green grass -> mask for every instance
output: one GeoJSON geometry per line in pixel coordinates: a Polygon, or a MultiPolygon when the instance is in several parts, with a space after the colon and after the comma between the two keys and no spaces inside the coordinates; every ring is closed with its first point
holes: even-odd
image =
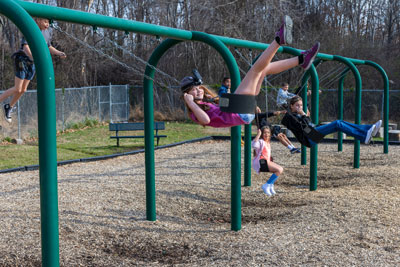
{"type": "MultiPolygon", "coordinates": [[[[102,125],[94,120],[87,120],[69,126],[69,130],[62,133],[57,136],[57,161],[61,161],[98,156],[108,155],[136,150],[144,148],[144,138],[134,138],[120,139],[120,147],[116,147],[116,139],[111,139],[110,136],[115,134],[115,132],[109,132],[108,125],[102,125]]],[[[11,138],[4,138],[3,141],[7,141],[1,148],[3,153],[0,154],[0,169],[5,169],[39,164],[38,159],[38,140],[27,141],[22,145],[16,145],[7,142],[11,142],[11,138]]],[[[169,137],[160,139],[160,145],[169,144],[212,135],[223,135],[227,136],[230,134],[229,129],[216,129],[209,127],[205,127],[189,122],[166,122],[166,129],[158,133],[167,135],[169,137]]],[[[135,135],[143,135],[143,131],[135,131],[131,132],[124,132],[124,134],[135,135]]],[[[374,138],[374,140],[384,140],[381,138],[374,138]]],[[[328,138],[333,137],[329,134],[328,138]]]]}
{"type": "MultiPolygon", "coordinates": [[[[120,147],[116,147],[116,139],[111,139],[110,136],[115,134],[115,132],[109,132],[108,125],[101,125],[95,121],[89,120],[83,122],[68,126],[70,130],[63,132],[57,136],[57,161],[61,161],[75,159],[113,154],[136,150],[144,148],[144,138],[134,138],[120,139],[120,147]]],[[[0,156],[0,169],[5,169],[38,164],[38,140],[27,141],[22,145],[17,145],[9,143],[1,145],[2,152],[0,156]]],[[[168,136],[160,139],[160,145],[164,145],[197,138],[213,135],[229,135],[229,129],[221,131],[210,127],[203,127],[193,123],[173,122],[166,122],[165,130],[158,132],[168,136]]],[[[131,132],[124,132],[124,134],[135,135],[143,135],[143,131],[135,131],[131,132]]],[[[4,141],[10,141],[5,138],[4,141]]]]}

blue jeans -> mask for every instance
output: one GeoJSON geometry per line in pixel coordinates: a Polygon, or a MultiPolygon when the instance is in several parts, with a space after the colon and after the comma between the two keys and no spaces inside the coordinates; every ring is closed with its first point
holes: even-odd
{"type": "MultiPolygon", "coordinates": [[[[335,121],[330,123],[326,125],[319,126],[315,128],[317,131],[324,135],[327,135],[336,132],[340,131],[346,133],[346,134],[355,138],[363,142],[365,141],[368,131],[372,126],[373,125],[359,125],[348,122],[341,120],[337,120],[335,121]]],[[[310,144],[314,145],[315,143],[310,140],[310,144]]]]}
{"type": "Polygon", "coordinates": [[[254,119],[255,118],[255,114],[239,114],[241,113],[238,114],[243,121],[247,124],[250,124],[254,119]]]}

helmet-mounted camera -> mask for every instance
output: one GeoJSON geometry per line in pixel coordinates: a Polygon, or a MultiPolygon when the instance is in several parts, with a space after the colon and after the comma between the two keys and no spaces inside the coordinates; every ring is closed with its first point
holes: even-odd
{"type": "Polygon", "coordinates": [[[184,78],[183,79],[180,84],[181,86],[181,90],[184,91],[193,86],[197,86],[203,84],[202,78],[198,70],[194,69],[193,68],[192,74],[193,72],[193,76],[188,76],[184,78]]]}

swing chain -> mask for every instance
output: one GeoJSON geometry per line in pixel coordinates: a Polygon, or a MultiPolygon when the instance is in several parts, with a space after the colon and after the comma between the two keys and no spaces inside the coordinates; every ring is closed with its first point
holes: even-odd
{"type": "MultiPolygon", "coordinates": [[[[67,32],[62,30],[58,25],[52,24],[51,27],[66,35],[70,38],[74,40],[84,46],[96,52],[101,55],[118,64],[132,71],[137,74],[142,75],[147,79],[153,81],[153,82],[158,84],[162,87],[166,87],[169,88],[169,86],[158,82],[156,81],[152,78],[145,74],[141,71],[118,60],[113,57],[94,47],[83,41],[71,34],[67,32]]],[[[95,34],[99,34],[98,30],[95,34]]]]}
{"type": "Polygon", "coordinates": [[[118,44],[116,41],[112,40],[104,35],[100,33],[98,33],[99,36],[103,37],[104,40],[106,40],[113,45],[133,57],[140,62],[145,65],[149,67],[159,73],[172,80],[177,84],[180,84],[180,82],[174,77],[166,73],[161,70],[150,64],[127,49],[118,44]]]}

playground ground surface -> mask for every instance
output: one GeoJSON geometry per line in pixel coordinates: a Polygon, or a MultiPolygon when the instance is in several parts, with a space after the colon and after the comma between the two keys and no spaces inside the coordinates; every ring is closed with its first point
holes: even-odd
{"type": "MultiPolygon", "coordinates": [[[[237,232],[231,231],[230,216],[230,143],[226,141],[205,141],[198,143],[191,143],[155,151],[156,194],[157,222],[146,222],[144,153],[91,162],[83,162],[60,166],[58,172],[60,251],[60,266],[255,266],[292,265],[323,266],[397,266],[400,261],[400,161],[400,146],[390,146],[389,154],[383,154],[382,145],[361,146],[360,169],[353,169],[353,144],[344,144],[344,152],[338,152],[335,144],[319,144],[318,179],[318,191],[309,191],[309,166],[300,166],[300,155],[290,155],[287,149],[274,141],[272,145],[274,160],[284,167],[284,172],[276,183],[277,196],[267,198],[259,188],[268,176],[252,173],[252,187],[242,187],[242,229],[237,232]]],[[[0,174],[0,266],[41,266],[39,190],[38,170],[0,174]]]]}

